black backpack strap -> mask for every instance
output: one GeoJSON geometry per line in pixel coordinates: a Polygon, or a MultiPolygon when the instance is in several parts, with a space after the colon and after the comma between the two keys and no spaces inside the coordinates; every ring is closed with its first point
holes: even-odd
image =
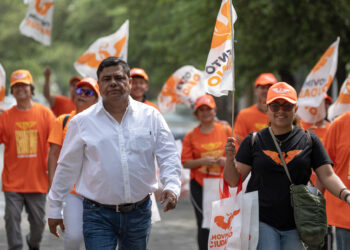
{"type": "Polygon", "coordinates": [[[257,132],[254,132],[252,133],[251,142],[252,147],[254,145],[257,132]]]}
{"type": "Polygon", "coordinates": [[[64,129],[70,116],[70,114],[66,114],[63,121],[62,126],[62,131],[64,129]]]}
{"type": "Polygon", "coordinates": [[[307,138],[308,141],[311,148],[312,148],[313,143],[312,140],[310,133],[308,130],[305,130],[305,131],[307,138]]]}

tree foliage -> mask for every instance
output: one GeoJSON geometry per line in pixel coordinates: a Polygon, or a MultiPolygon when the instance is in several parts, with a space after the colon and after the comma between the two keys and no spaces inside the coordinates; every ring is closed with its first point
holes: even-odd
{"type": "MultiPolygon", "coordinates": [[[[46,65],[50,66],[54,74],[54,79],[59,85],[62,92],[68,89],[68,79],[76,73],[73,67],[74,61],[98,38],[115,32],[126,19],[130,19],[130,31],[128,61],[132,67],[143,67],[149,74],[151,79],[150,94],[155,97],[166,80],[175,70],[184,65],[189,64],[203,70],[209,50],[216,18],[221,2],[220,0],[150,0],[146,1],[132,0],[125,1],[115,0],[96,1],[92,0],[56,0],[55,5],[52,43],[51,47],[46,47],[20,34],[18,27],[26,12],[27,6],[20,0],[1,0],[0,5],[2,12],[0,16],[0,61],[9,75],[14,69],[27,68],[32,72],[37,85],[43,81],[42,73],[46,65]]],[[[340,35],[341,40],[340,45],[337,77],[341,83],[346,77],[346,66],[350,61],[350,19],[348,14],[350,10],[350,2],[346,0],[310,1],[312,0],[296,1],[282,0],[278,1],[262,0],[233,0],[238,17],[235,27],[235,65],[237,96],[250,87],[260,72],[272,72],[278,75],[279,79],[300,86],[308,73],[329,45],[340,35]]]]}

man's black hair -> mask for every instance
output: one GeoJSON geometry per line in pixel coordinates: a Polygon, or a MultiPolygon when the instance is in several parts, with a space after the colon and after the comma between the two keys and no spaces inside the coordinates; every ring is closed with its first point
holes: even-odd
{"type": "Polygon", "coordinates": [[[105,58],[100,64],[97,70],[97,77],[99,80],[99,76],[104,68],[106,67],[115,66],[120,66],[124,69],[123,70],[127,75],[130,79],[130,68],[128,64],[125,61],[118,57],[107,57],[109,58],[105,58]]]}

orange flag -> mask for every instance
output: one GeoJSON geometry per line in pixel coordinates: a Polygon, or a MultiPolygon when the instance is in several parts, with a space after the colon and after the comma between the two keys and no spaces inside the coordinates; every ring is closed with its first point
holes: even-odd
{"type": "Polygon", "coordinates": [[[230,0],[223,0],[220,9],[216,22],[210,50],[205,67],[204,80],[206,91],[211,94],[217,96],[227,95],[229,90],[230,91],[234,90],[233,67],[232,69],[233,51],[232,37],[233,31],[233,25],[237,18],[237,15],[232,5],[230,14],[230,0]]]}
{"type": "Polygon", "coordinates": [[[200,96],[205,94],[202,81],[203,72],[198,70],[194,67],[190,65],[187,65],[180,68],[171,75],[162,88],[162,89],[158,96],[158,106],[162,113],[172,112],[175,111],[176,104],[183,103],[190,108],[193,108],[196,99],[200,96]]]}
{"type": "Polygon", "coordinates": [[[114,34],[104,37],[100,38],[93,43],[88,49],[74,64],[74,66],[78,73],[84,77],[92,77],[97,79],[96,71],[101,61],[106,58],[111,56],[115,56],[119,57],[127,62],[128,36],[129,38],[129,20],[126,20],[122,26],[114,34]]]}
{"type": "Polygon", "coordinates": [[[308,123],[315,123],[325,118],[326,114],[324,102],[324,97],[333,81],[334,76],[337,68],[338,57],[339,37],[327,50],[322,56],[307,77],[303,85],[298,97],[298,107],[297,115],[304,121],[308,123]]]}
{"type": "Polygon", "coordinates": [[[20,27],[20,32],[24,35],[30,37],[39,42],[47,46],[51,45],[51,38],[52,22],[54,6],[54,0],[29,0],[29,4],[27,12],[25,19],[21,22],[20,27]]]}
{"type": "Polygon", "coordinates": [[[334,103],[329,107],[328,116],[329,121],[332,121],[337,117],[346,112],[350,111],[350,74],[349,74],[343,84],[340,91],[339,96],[335,103],[334,103]]]}
{"type": "Polygon", "coordinates": [[[2,65],[0,63],[0,106],[1,108],[4,104],[5,93],[6,79],[6,74],[4,69],[2,65]]]}

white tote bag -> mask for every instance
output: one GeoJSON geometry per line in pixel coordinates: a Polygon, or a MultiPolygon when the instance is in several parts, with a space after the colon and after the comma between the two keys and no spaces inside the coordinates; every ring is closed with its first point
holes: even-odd
{"type": "MultiPolygon", "coordinates": [[[[209,249],[233,250],[255,250],[258,242],[258,230],[259,220],[258,209],[259,211],[258,202],[258,192],[243,193],[243,190],[237,193],[237,189],[233,189],[234,191],[231,197],[227,198],[222,198],[230,195],[228,190],[227,183],[224,182],[224,191],[221,199],[212,203],[212,213],[208,246],[209,249]]],[[[242,190],[242,184],[240,181],[238,190],[242,190]]]]}
{"type": "Polygon", "coordinates": [[[202,209],[203,217],[202,224],[202,228],[206,228],[209,229],[210,227],[210,223],[212,211],[212,202],[216,201],[220,199],[219,187],[220,179],[222,182],[222,179],[218,178],[204,178],[203,181],[203,190],[202,209]]]}

